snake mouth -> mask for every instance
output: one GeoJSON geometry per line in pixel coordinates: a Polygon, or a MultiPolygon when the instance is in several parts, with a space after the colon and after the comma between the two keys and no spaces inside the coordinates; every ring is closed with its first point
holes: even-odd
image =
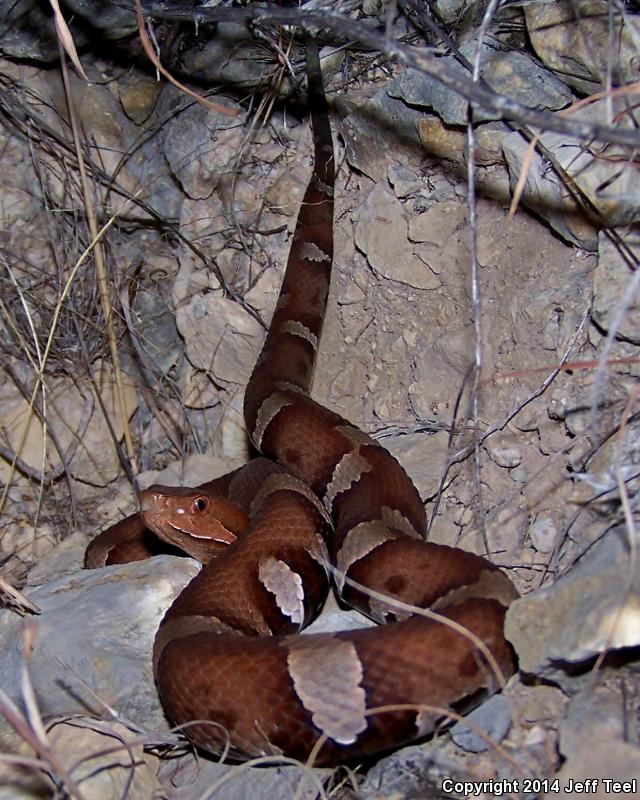
{"type": "Polygon", "coordinates": [[[192,539],[203,540],[211,542],[216,542],[220,544],[229,545],[233,543],[238,538],[234,534],[219,523],[220,531],[214,530],[207,534],[199,534],[181,527],[175,523],[167,520],[166,525],[184,536],[192,539]]]}
{"type": "Polygon", "coordinates": [[[168,522],[167,525],[176,531],[185,535],[191,538],[205,540],[216,540],[210,535],[201,535],[197,534],[192,531],[187,530],[172,522],[168,522]]]}

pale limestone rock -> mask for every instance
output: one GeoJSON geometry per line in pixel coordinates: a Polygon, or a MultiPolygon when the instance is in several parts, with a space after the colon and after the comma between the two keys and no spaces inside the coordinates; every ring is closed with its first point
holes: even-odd
{"type": "Polygon", "coordinates": [[[397,197],[401,199],[421,191],[424,187],[424,181],[413,171],[401,164],[389,166],[388,175],[388,179],[392,186],[397,197]]]}
{"type": "Polygon", "coordinates": [[[456,401],[457,393],[473,360],[473,330],[469,325],[462,328],[451,330],[440,337],[428,348],[416,356],[414,369],[415,381],[409,388],[411,403],[418,417],[422,419],[432,419],[449,421],[452,408],[456,401]]]}
{"type": "Polygon", "coordinates": [[[140,126],[149,118],[155,107],[162,88],[162,84],[146,75],[126,73],[121,76],[117,85],[120,102],[127,117],[140,126]]]}
{"type": "Polygon", "coordinates": [[[266,325],[268,324],[276,307],[277,299],[280,289],[284,270],[284,265],[281,270],[275,269],[267,269],[260,275],[253,286],[245,295],[245,301],[258,311],[264,320],[266,325]]]}
{"type": "MultiPolygon", "coordinates": [[[[97,698],[146,730],[165,729],[166,725],[154,685],[151,654],[153,640],[162,615],[177,594],[200,569],[196,561],[168,556],[160,556],[151,560],[79,572],[24,592],[42,610],[36,621],[37,628],[34,650],[29,663],[31,676],[41,712],[45,714],[94,712],[99,716],[106,713],[97,698]]],[[[0,613],[0,670],[4,691],[17,703],[21,694],[20,682],[23,658],[21,639],[22,619],[9,610],[0,613]]]]}
{"type": "Polygon", "coordinates": [[[518,466],[522,460],[522,453],[520,447],[518,446],[516,437],[509,433],[504,432],[498,432],[489,437],[483,444],[484,448],[494,463],[501,467],[510,469],[518,466]]]}
{"type": "Polygon", "coordinates": [[[79,720],[72,722],[59,724],[50,729],[48,738],[52,749],[60,763],[74,766],[68,774],[81,788],[83,800],[118,800],[125,794],[131,800],[145,800],[163,789],[155,774],[157,758],[145,754],[137,733],[118,721],[105,722],[89,720],[79,720]]]}
{"type": "MultiPolygon", "coordinates": [[[[592,153],[581,140],[561,133],[545,132],[540,135],[541,143],[584,194],[600,216],[603,225],[610,227],[622,226],[635,222],[640,216],[638,209],[637,174],[632,164],[627,163],[626,150],[611,144],[602,152],[592,153]]],[[[568,190],[555,172],[548,169],[547,161],[535,150],[532,161],[528,167],[524,195],[525,202],[543,215],[560,235],[590,250],[595,249],[596,235],[583,212],[578,209],[568,190]]],[[[529,144],[517,131],[503,138],[503,150],[508,163],[513,185],[521,173],[529,153],[529,144]]],[[[608,123],[608,104],[604,98],[576,111],[572,118],[604,125],[608,123]]],[[[625,115],[624,101],[612,98],[614,116],[620,115],[620,128],[629,128],[631,123],[625,115]]]]}
{"type": "Polygon", "coordinates": [[[617,85],[638,80],[639,74],[637,52],[640,28],[638,17],[629,13],[621,14],[621,8],[611,9],[606,0],[548,0],[542,3],[526,4],[523,8],[527,30],[532,46],[543,63],[560,76],[565,83],[588,95],[605,88],[611,64],[611,46],[609,38],[611,26],[615,28],[615,68],[617,85]]]}
{"type": "Polygon", "coordinates": [[[492,747],[492,742],[501,742],[509,732],[512,724],[509,701],[501,694],[496,694],[468,714],[466,718],[473,724],[473,728],[461,721],[457,722],[451,730],[451,737],[457,746],[469,752],[477,753],[486,751],[492,747]],[[490,738],[490,742],[477,732],[478,728],[490,738]]]}
{"type": "Polygon", "coordinates": [[[249,441],[244,420],[243,409],[244,389],[235,391],[224,407],[220,422],[215,431],[213,437],[212,450],[236,465],[245,463],[250,460],[249,441]]]}
{"type": "MultiPolygon", "coordinates": [[[[489,515],[485,521],[486,536],[492,561],[497,564],[504,564],[509,565],[517,560],[528,524],[528,514],[519,508],[505,505],[489,515]]],[[[474,552],[485,554],[485,550],[480,531],[476,531],[474,537],[474,552]]],[[[484,469],[483,476],[485,476],[488,470],[484,469]]]]}
{"type": "MultiPolygon", "coordinates": [[[[189,409],[201,411],[207,413],[221,402],[221,393],[219,388],[212,379],[210,373],[195,368],[186,358],[181,365],[179,384],[180,388],[180,400],[189,409]]],[[[168,410],[166,405],[163,411],[166,416],[168,410]]]]}
{"type": "MultiPolygon", "coordinates": [[[[564,83],[526,54],[514,51],[497,51],[485,46],[481,55],[481,76],[492,89],[534,108],[557,109],[567,106],[573,97],[564,83]]],[[[430,108],[448,125],[465,126],[467,121],[468,103],[466,99],[423,72],[413,69],[406,69],[388,88],[389,96],[401,98],[410,105],[430,108]]],[[[468,72],[454,56],[445,56],[442,60],[452,71],[462,77],[468,77],[468,72]]],[[[476,122],[498,119],[500,115],[475,107],[474,118],[476,122]]],[[[475,59],[476,44],[471,42],[462,46],[459,51],[470,60],[475,59]]]]}
{"type": "Polygon", "coordinates": [[[178,308],[176,314],[177,327],[184,339],[187,356],[195,368],[210,372],[215,379],[227,383],[246,385],[257,356],[259,340],[262,329],[258,322],[248,314],[236,303],[229,299],[208,294],[194,297],[190,302],[178,308]]]}
{"type": "MultiPolygon", "coordinates": [[[[271,211],[286,217],[293,217],[297,215],[310,178],[310,167],[297,163],[290,169],[279,175],[265,193],[264,198],[271,211]]],[[[302,146],[306,152],[309,145],[305,142],[302,146]]]]}
{"type": "Polygon", "coordinates": [[[180,486],[195,487],[227,474],[239,465],[224,459],[203,454],[193,454],[188,456],[183,460],[177,460],[168,465],[162,470],[150,470],[137,476],[137,483],[140,489],[147,488],[154,483],[169,486],[180,486]]]}
{"type": "MultiPolygon", "coordinates": [[[[599,238],[599,253],[598,266],[594,273],[593,291],[594,290],[593,318],[600,327],[608,331],[621,306],[626,293],[630,290],[632,283],[635,279],[636,290],[631,296],[627,311],[617,331],[618,336],[640,346],[640,291],[638,291],[638,276],[621,255],[618,247],[601,231],[599,238]]],[[[628,248],[640,258],[640,233],[635,230],[619,232],[628,248]]]]}
{"type": "Polygon", "coordinates": [[[463,202],[453,201],[445,201],[434,205],[423,213],[412,216],[409,222],[408,233],[409,239],[413,242],[425,243],[439,249],[444,247],[450,237],[459,229],[466,225],[467,219],[466,207],[463,202]]]}
{"type": "Polygon", "coordinates": [[[341,131],[344,138],[346,158],[351,165],[376,181],[386,181],[389,168],[400,163],[414,170],[419,170],[422,154],[417,128],[422,115],[419,111],[408,107],[405,103],[388,95],[387,89],[383,89],[349,114],[342,122],[341,131]]]}
{"type": "MultiPolygon", "coordinates": [[[[115,450],[105,445],[112,440],[102,411],[93,398],[93,387],[88,379],[78,378],[72,381],[66,377],[46,381],[47,428],[54,431],[63,449],[73,453],[72,457],[67,456],[70,474],[77,480],[103,487],[116,478],[120,468],[115,450]]],[[[0,402],[2,403],[6,445],[17,452],[21,459],[35,470],[41,470],[44,462],[47,470],[58,467],[61,460],[50,439],[46,437],[46,451],[43,455],[45,432],[39,419],[29,409],[29,403],[8,379],[0,387],[0,402]]],[[[124,426],[120,413],[112,369],[107,363],[99,362],[94,365],[94,376],[104,404],[117,438],[122,439],[124,426]]],[[[136,391],[126,374],[122,374],[124,400],[127,417],[131,417],[137,407],[136,391]]],[[[7,481],[10,465],[3,459],[0,463],[0,481],[7,481]]]]}
{"type": "Polygon", "coordinates": [[[613,686],[592,686],[579,692],[571,698],[560,728],[560,748],[563,755],[568,758],[579,755],[585,748],[594,748],[597,741],[604,742],[621,741],[627,738],[627,726],[625,720],[626,691],[621,690],[621,685],[613,686]]]}
{"type": "MultiPolygon", "coordinates": [[[[501,123],[492,122],[479,126],[476,130],[476,139],[475,154],[477,166],[475,172],[475,186],[478,191],[504,202],[510,198],[509,178],[501,148],[501,142],[509,130],[501,123]]],[[[460,178],[467,180],[467,134],[456,128],[446,126],[437,115],[424,114],[418,122],[418,131],[421,143],[426,152],[453,164],[453,172],[460,178]]],[[[433,194],[433,200],[449,200],[454,193],[453,188],[445,184],[433,194]]],[[[464,190],[457,186],[457,194],[464,194],[464,190]]]]}
{"type": "Polygon", "coordinates": [[[243,115],[228,117],[195,103],[181,114],[173,115],[162,130],[163,152],[172,174],[179,183],[183,191],[189,198],[199,200],[210,197],[222,177],[230,172],[236,159],[243,135],[242,127],[243,115]]]}
{"type": "Polygon", "coordinates": [[[357,246],[366,254],[370,264],[375,271],[384,277],[423,289],[436,289],[440,284],[440,280],[414,253],[408,240],[407,224],[401,205],[395,196],[382,185],[377,185],[369,195],[362,209],[355,233],[357,246]]]}
{"type": "MultiPolygon", "coordinates": [[[[563,796],[569,800],[576,800],[585,796],[584,791],[588,786],[590,800],[609,800],[614,794],[631,796],[640,784],[640,759],[637,746],[629,742],[619,740],[610,742],[599,736],[595,740],[597,747],[591,740],[588,746],[582,749],[579,754],[566,760],[560,770],[550,780],[558,779],[560,787],[566,787],[563,791],[563,796]]],[[[552,800],[558,794],[553,790],[542,794],[543,800],[552,800]]]]}
{"type": "Polygon", "coordinates": [[[606,650],[637,646],[640,642],[640,571],[636,563],[634,573],[629,572],[634,566],[630,557],[624,529],[618,528],[610,531],[571,571],[552,586],[532,593],[515,601],[507,613],[505,632],[517,652],[521,670],[551,679],[560,684],[572,680],[563,669],[563,665],[570,671],[570,667],[591,658],[606,650]]]}
{"type": "MultiPolygon", "coordinates": [[[[416,485],[423,500],[434,497],[439,490],[441,478],[444,474],[449,455],[448,440],[448,434],[445,430],[433,434],[415,433],[383,439],[380,443],[391,452],[400,462],[416,485]]],[[[450,481],[455,473],[455,469],[448,476],[450,481]]]]}
{"type": "Polygon", "coordinates": [[[552,517],[545,515],[539,515],[531,525],[529,529],[529,536],[536,551],[543,553],[548,553],[552,552],[558,541],[559,533],[556,525],[552,517]]]}
{"type": "Polygon", "coordinates": [[[263,205],[263,199],[261,187],[254,181],[234,176],[232,169],[223,173],[219,179],[218,190],[223,203],[226,217],[233,225],[243,225],[252,226],[256,224],[263,205]]]}

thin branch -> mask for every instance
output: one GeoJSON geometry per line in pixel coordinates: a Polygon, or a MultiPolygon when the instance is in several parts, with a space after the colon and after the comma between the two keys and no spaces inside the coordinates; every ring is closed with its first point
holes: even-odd
{"type": "MultiPolygon", "coordinates": [[[[464,97],[471,103],[504,119],[538,128],[567,134],[580,139],[593,139],[638,147],[640,143],[640,133],[636,130],[624,130],[583,120],[568,119],[557,114],[532,109],[505,95],[495,92],[479,82],[454,70],[445,60],[436,58],[426,48],[418,48],[390,39],[384,34],[331,10],[319,12],[249,6],[241,8],[201,7],[194,10],[191,6],[173,4],[168,8],[159,3],[152,3],[147,11],[148,15],[157,19],[190,21],[195,25],[211,22],[230,21],[258,25],[297,25],[308,31],[328,30],[341,37],[345,37],[384,54],[401,65],[419,70],[464,97]]],[[[130,3],[124,1],[117,4],[125,8],[131,8],[130,3]]]]}

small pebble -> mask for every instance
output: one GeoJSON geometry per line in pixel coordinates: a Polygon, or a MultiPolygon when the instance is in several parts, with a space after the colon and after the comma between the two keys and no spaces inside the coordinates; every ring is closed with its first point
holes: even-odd
{"type": "Polygon", "coordinates": [[[474,725],[474,729],[465,724],[465,721],[458,722],[451,730],[451,737],[457,746],[469,752],[477,753],[486,751],[493,745],[477,733],[475,728],[479,728],[487,734],[493,742],[499,743],[507,735],[512,723],[508,700],[500,694],[494,696],[467,715],[466,719],[470,720],[474,725]]]}

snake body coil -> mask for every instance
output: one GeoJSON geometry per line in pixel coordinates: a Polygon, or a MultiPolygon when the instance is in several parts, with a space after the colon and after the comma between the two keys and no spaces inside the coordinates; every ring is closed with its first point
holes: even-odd
{"type": "Polygon", "coordinates": [[[327,737],[316,763],[331,763],[393,747],[431,732],[446,709],[498,688],[496,673],[509,676],[514,668],[512,652],[503,635],[504,612],[516,593],[508,578],[486,560],[461,550],[427,543],[425,511],[417,491],[399,463],[387,451],[351,423],[310,399],[309,389],[326,306],[333,255],[334,152],[315,45],[309,44],[307,51],[315,155],[314,170],[301,207],[280,295],[266,340],[246,390],[244,412],[251,441],[265,457],[194,491],[152,487],[140,495],[141,512],[100,535],[88,549],[87,566],[127,560],[147,527],[208,563],[168,609],[155,638],[154,665],[157,684],[166,712],[176,724],[199,720],[184,731],[197,746],[217,754],[229,744],[232,754],[240,758],[279,753],[306,759],[321,736],[327,737]],[[328,562],[334,563],[339,598],[381,623],[378,627],[330,634],[297,635],[319,610],[329,590],[328,562]],[[398,609],[393,600],[436,612],[450,623],[398,609]],[[403,709],[375,713],[376,707],[404,705],[403,709]]]}

